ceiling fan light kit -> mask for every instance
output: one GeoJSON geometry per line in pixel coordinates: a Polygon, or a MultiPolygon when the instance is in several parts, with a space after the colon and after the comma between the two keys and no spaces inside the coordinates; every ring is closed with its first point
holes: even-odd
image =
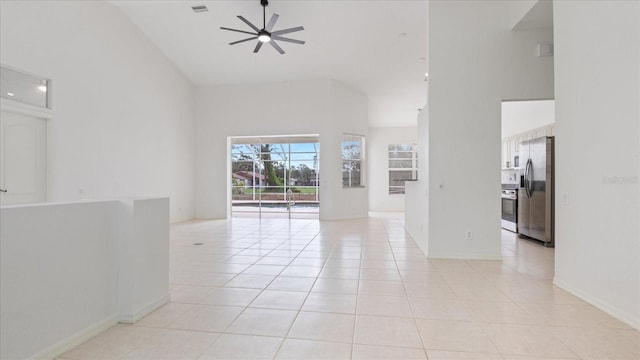
{"type": "Polygon", "coordinates": [[[277,51],[282,55],[286,52],[276,43],[276,40],[303,45],[306,42],[281,36],[282,35],[304,30],[302,26],[295,27],[281,30],[273,31],[272,30],[280,15],[274,13],[267,24],[266,19],[266,8],[268,5],[268,0],[260,0],[260,4],[263,8],[263,25],[262,29],[259,28],[240,15],[236,16],[242,21],[251,28],[254,32],[221,27],[221,29],[231,31],[253,35],[252,37],[247,38],[229,43],[230,45],[234,45],[240,43],[257,39],[258,41],[253,53],[257,53],[261,48],[264,43],[268,43],[277,51]]]}
{"type": "Polygon", "coordinates": [[[264,43],[264,42],[268,42],[271,40],[271,36],[268,32],[264,31],[262,31],[259,33],[258,40],[264,43]]]}

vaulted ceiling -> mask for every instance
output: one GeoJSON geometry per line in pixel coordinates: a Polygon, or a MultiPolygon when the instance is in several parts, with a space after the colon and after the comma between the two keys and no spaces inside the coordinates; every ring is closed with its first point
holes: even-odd
{"type": "Polygon", "coordinates": [[[221,26],[250,31],[252,30],[235,16],[241,15],[257,25],[262,23],[262,9],[259,0],[209,1],[119,0],[110,2],[119,7],[167,56],[197,86],[220,84],[256,83],[331,78],[348,84],[368,94],[370,126],[415,126],[417,110],[425,105],[427,88],[425,80],[427,49],[427,1],[349,1],[345,0],[317,1],[297,0],[293,1],[271,0],[266,10],[267,21],[273,13],[280,14],[275,30],[303,25],[306,30],[287,35],[292,38],[306,41],[305,45],[279,42],[286,53],[281,55],[268,45],[254,55],[255,40],[231,46],[227,43],[246,38],[245,34],[221,30],[221,26]],[[209,11],[196,13],[190,7],[204,4],[209,11]]]}

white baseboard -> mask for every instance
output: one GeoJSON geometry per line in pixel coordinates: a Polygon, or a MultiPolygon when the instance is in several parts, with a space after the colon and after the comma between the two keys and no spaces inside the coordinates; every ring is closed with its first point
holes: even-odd
{"type": "Polygon", "coordinates": [[[553,284],[577,297],[619,320],[635,329],[640,330],[640,318],[637,318],[625,311],[613,306],[607,302],[595,297],[594,297],[587,293],[570,285],[557,277],[554,277],[553,284]]]}
{"type": "Polygon", "coordinates": [[[124,323],[133,324],[160,307],[166,304],[171,300],[169,294],[166,294],[136,310],[134,313],[124,314],[120,314],[119,319],[119,323],[124,323]]]}
{"type": "Polygon", "coordinates": [[[170,298],[168,294],[142,307],[132,314],[115,314],[78,332],[42,350],[29,358],[31,360],[44,360],[53,359],[63,354],[93,337],[115,325],[119,322],[126,323],[134,323],[163,305],[169,302],[170,298]]]}
{"type": "Polygon", "coordinates": [[[503,260],[502,255],[495,255],[473,254],[458,253],[444,254],[439,254],[433,255],[431,252],[428,256],[429,259],[442,259],[465,260],[492,260],[499,261],[503,260]]]}
{"type": "Polygon", "coordinates": [[[63,354],[93,337],[110,328],[118,323],[118,315],[115,314],[78,332],[42,350],[28,359],[35,360],[53,359],[63,354]]]}
{"type": "Polygon", "coordinates": [[[414,232],[411,230],[413,230],[412,228],[405,225],[404,228],[405,230],[409,235],[416,245],[418,245],[418,241],[415,239],[419,239],[418,238],[414,232]]]}

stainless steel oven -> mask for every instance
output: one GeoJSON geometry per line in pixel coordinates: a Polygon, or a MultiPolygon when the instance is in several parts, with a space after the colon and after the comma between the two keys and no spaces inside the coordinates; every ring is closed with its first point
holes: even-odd
{"type": "Polygon", "coordinates": [[[501,217],[501,224],[502,228],[515,232],[518,232],[517,225],[517,213],[518,207],[517,190],[513,189],[503,189],[501,199],[502,204],[501,217]]]}

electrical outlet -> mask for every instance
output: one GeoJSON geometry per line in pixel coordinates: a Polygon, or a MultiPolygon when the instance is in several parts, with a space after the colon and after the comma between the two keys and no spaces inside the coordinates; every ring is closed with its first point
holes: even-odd
{"type": "Polygon", "coordinates": [[[466,231],[465,235],[465,239],[468,240],[472,240],[473,236],[472,231],[466,231]]]}

